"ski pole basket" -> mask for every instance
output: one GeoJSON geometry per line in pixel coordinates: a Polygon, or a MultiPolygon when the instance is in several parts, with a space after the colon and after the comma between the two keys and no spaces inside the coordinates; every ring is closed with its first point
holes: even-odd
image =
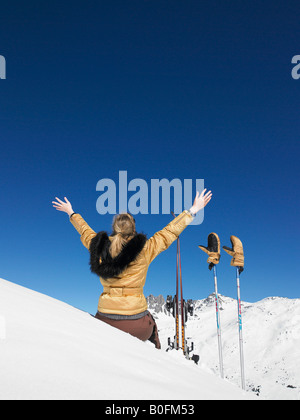
{"type": "Polygon", "coordinates": [[[191,360],[192,360],[196,363],[194,364],[198,364],[199,360],[200,360],[200,356],[198,355],[194,355],[196,354],[192,355],[191,360]]]}

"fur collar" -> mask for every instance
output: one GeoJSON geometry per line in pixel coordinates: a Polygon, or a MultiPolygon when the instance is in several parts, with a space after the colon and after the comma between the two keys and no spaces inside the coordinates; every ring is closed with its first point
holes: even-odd
{"type": "Polygon", "coordinates": [[[142,250],[146,242],[147,238],[145,234],[137,234],[130,240],[126,243],[120,253],[116,257],[112,258],[109,252],[110,245],[111,243],[106,232],[101,231],[92,239],[89,250],[90,252],[90,267],[91,271],[104,279],[115,277],[122,273],[132,261],[134,261],[142,250]],[[101,257],[101,264],[100,260],[101,257]]]}

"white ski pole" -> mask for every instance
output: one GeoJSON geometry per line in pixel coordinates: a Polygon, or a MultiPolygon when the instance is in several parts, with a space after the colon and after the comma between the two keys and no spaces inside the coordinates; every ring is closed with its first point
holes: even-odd
{"type": "Polygon", "coordinates": [[[216,268],[214,264],[213,267],[214,279],[215,289],[215,293],[216,313],[217,329],[218,339],[219,359],[220,370],[220,374],[222,378],[224,378],[223,359],[222,348],[221,329],[220,316],[219,299],[218,294],[217,279],[216,268]]]}
{"type": "Polygon", "coordinates": [[[223,379],[224,377],[223,360],[222,347],[221,330],[220,315],[219,300],[217,282],[217,277],[216,266],[219,262],[220,258],[220,240],[217,234],[213,232],[208,235],[208,246],[199,245],[199,248],[208,254],[208,258],[207,262],[209,265],[209,270],[213,269],[214,277],[215,293],[216,315],[217,327],[218,345],[219,355],[220,375],[223,379]]]}
{"type": "Polygon", "coordinates": [[[238,313],[238,317],[239,337],[240,359],[241,375],[241,377],[242,389],[245,390],[245,383],[244,364],[244,357],[243,344],[242,323],[241,299],[240,296],[240,277],[239,279],[240,272],[240,268],[236,267],[237,288],[237,293],[238,313]]]}
{"type": "Polygon", "coordinates": [[[241,377],[242,389],[245,390],[245,385],[244,362],[243,340],[242,327],[242,313],[241,309],[240,286],[240,277],[239,279],[240,274],[244,269],[244,254],[243,245],[240,239],[233,235],[230,238],[232,247],[223,246],[223,248],[232,258],[231,262],[231,266],[236,267],[237,289],[238,318],[239,337],[240,359],[241,377]]]}

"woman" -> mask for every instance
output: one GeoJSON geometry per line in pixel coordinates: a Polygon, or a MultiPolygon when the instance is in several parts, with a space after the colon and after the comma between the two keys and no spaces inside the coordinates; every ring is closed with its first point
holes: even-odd
{"type": "Polygon", "coordinates": [[[80,235],[82,243],[90,252],[90,265],[91,271],[99,276],[104,289],[100,297],[96,318],[132,335],[144,341],[148,340],[155,344],[156,348],[161,349],[156,323],[147,309],[147,302],[142,290],[145,284],[147,271],[150,264],[160,253],[168,248],[178,237],[183,230],[191,223],[197,212],[206,206],[211,199],[212,194],[205,189],[201,194],[197,193],[193,206],[188,210],[184,211],[164,228],[156,233],[148,240],[145,235],[136,233],[135,221],[131,214],[122,213],[115,216],[112,224],[113,232],[109,237],[105,231],[97,233],[87,224],[80,214],[74,212],[71,204],[65,196],[65,202],[56,197],[57,201],[53,201],[53,207],[68,214],[71,222],[80,235]]]}

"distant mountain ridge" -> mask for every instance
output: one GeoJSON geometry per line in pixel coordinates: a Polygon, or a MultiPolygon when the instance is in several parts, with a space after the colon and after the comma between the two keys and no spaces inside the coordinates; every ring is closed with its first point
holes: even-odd
{"type": "MultiPolygon", "coordinates": [[[[292,299],[273,296],[254,303],[242,302],[242,315],[245,361],[245,372],[247,389],[252,390],[267,399],[300,399],[300,299],[292,299]]],[[[193,300],[194,308],[194,316],[189,316],[186,325],[186,337],[194,341],[195,353],[200,355],[202,367],[207,368],[219,375],[219,367],[216,320],[215,296],[214,292],[205,299],[193,300]]],[[[225,378],[239,385],[240,381],[237,299],[219,295],[219,299],[225,378]]],[[[167,311],[165,298],[161,295],[155,297],[151,294],[147,299],[150,311],[156,320],[163,349],[167,348],[168,336],[173,339],[175,331],[174,317],[167,311]]]]}
{"type": "MultiPolygon", "coordinates": [[[[151,294],[146,298],[148,305],[148,309],[156,314],[163,313],[167,314],[168,312],[166,306],[166,301],[163,295],[155,296],[151,294]]],[[[207,298],[198,300],[192,300],[194,305],[195,309],[200,310],[204,307],[211,306],[215,306],[215,293],[211,293],[207,298]]],[[[222,305],[226,302],[230,301],[231,303],[234,299],[219,294],[219,306],[222,311],[222,305]]]]}

